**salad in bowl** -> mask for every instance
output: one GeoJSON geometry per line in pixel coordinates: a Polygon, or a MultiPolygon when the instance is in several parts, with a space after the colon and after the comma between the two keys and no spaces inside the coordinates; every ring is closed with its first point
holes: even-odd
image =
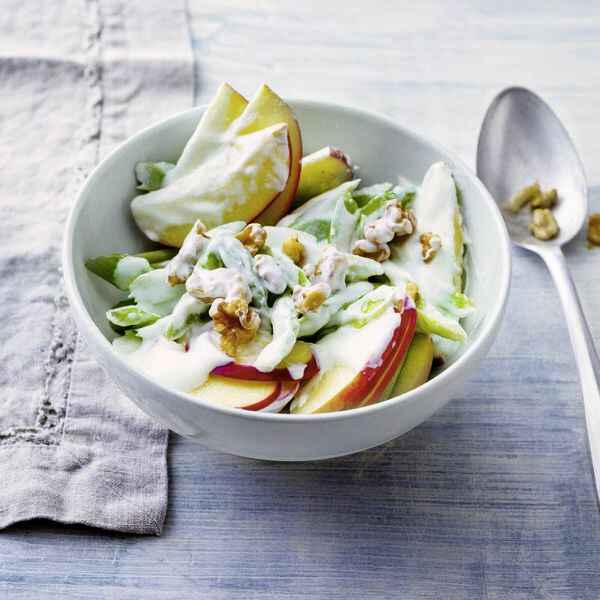
{"type": "Polygon", "coordinates": [[[130,201],[131,218],[150,242],[147,252],[88,257],[86,268],[118,288],[123,298],[105,313],[115,335],[111,346],[130,366],[166,387],[216,405],[252,411],[285,412],[295,415],[340,411],[372,404],[408,392],[429,380],[435,365],[455,355],[468,336],[460,321],[477,309],[465,291],[468,280],[467,236],[461,213],[461,193],[450,169],[443,161],[432,164],[421,182],[411,182],[398,175],[395,180],[362,186],[361,172],[342,149],[327,147],[303,157],[300,128],[290,107],[268,87],[263,85],[249,102],[225,83],[207,108],[177,161],[141,161],[135,167],[139,193],[130,201]]]}

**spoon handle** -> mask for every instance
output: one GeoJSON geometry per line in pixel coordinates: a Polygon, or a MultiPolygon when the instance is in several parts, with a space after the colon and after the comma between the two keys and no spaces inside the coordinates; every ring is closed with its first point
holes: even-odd
{"type": "Polygon", "coordinates": [[[558,290],[563,307],[580,379],[584,404],[589,444],[598,498],[600,499],[600,361],[594,346],[592,337],[579,300],[575,286],[567,266],[564,255],[559,247],[543,252],[542,256],[548,267],[558,290]]]}

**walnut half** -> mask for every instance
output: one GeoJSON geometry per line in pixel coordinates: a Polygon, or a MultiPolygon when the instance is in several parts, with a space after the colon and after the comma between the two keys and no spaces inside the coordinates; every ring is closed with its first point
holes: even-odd
{"type": "Polygon", "coordinates": [[[323,282],[319,282],[306,287],[296,286],[293,291],[293,301],[297,311],[303,314],[317,310],[329,296],[331,292],[330,286],[323,282]]]}
{"type": "Polygon", "coordinates": [[[303,263],[305,256],[305,250],[304,245],[300,242],[297,234],[291,236],[284,241],[282,245],[282,249],[283,253],[287,255],[295,264],[299,266],[303,263]]]}
{"type": "Polygon", "coordinates": [[[589,243],[600,247],[600,213],[595,213],[590,215],[588,223],[588,229],[587,238],[589,243]]]}
{"type": "Polygon", "coordinates": [[[355,242],[352,249],[352,253],[358,256],[371,259],[379,262],[383,262],[388,259],[391,253],[390,246],[386,243],[378,243],[372,242],[366,239],[360,239],[355,242]]]}
{"type": "Polygon", "coordinates": [[[539,183],[536,181],[532,184],[524,187],[514,194],[506,204],[507,209],[514,213],[518,213],[525,205],[529,203],[537,197],[542,195],[539,183]]]}
{"type": "Polygon", "coordinates": [[[259,252],[265,244],[267,236],[265,229],[259,223],[250,223],[240,232],[235,236],[246,248],[253,256],[259,252]]]}
{"type": "Polygon", "coordinates": [[[544,208],[533,210],[532,222],[529,226],[529,229],[533,236],[540,240],[545,241],[555,238],[558,234],[560,230],[559,226],[551,210],[544,208]]]}
{"type": "Polygon", "coordinates": [[[213,302],[209,311],[209,315],[213,320],[214,329],[221,335],[221,349],[230,356],[235,357],[239,347],[253,339],[260,325],[260,316],[256,310],[248,306],[247,302],[239,297],[228,301],[219,297],[213,302]]]}

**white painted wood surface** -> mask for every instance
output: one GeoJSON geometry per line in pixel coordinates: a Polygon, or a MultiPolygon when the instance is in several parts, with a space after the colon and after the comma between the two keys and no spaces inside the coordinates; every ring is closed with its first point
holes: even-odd
{"type": "MultiPolygon", "coordinates": [[[[174,438],[170,454],[171,491],[168,523],[162,538],[140,538],[46,524],[17,526],[0,535],[0,596],[13,599],[38,598],[224,598],[499,599],[595,599],[600,597],[600,521],[585,444],[584,421],[576,374],[557,298],[541,262],[529,255],[515,250],[513,284],[507,316],[499,340],[463,395],[419,428],[387,446],[352,457],[315,464],[282,465],[240,460],[174,438]]],[[[227,80],[248,94],[264,79],[283,95],[335,100],[383,112],[457,150],[473,165],[478,127],[489,102],[498,90],[510,84],[525,84],[545,96],[566,124],[581,152],[591,184],[600,184],[600,4],[588,2],[376,2],[189,1],[189,15],[196,60],[197,102],[208,100],[220,80],[227,80]]],[[[569,260],[596,338],[600,343],[600,249],[590,252],[579,238],[568,247],[569,260]]],[[[593,202],[600,211],[600,192],[593,202]]]]}

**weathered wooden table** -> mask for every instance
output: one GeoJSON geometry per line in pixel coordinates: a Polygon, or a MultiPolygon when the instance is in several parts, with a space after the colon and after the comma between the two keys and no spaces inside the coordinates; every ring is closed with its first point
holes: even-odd
{"type": "MultiPolygon", "coordinates": [[[[226,599],[337,598],[512,599],[597,599],[600,595],[600,520],[586,447],[583,412],[575,368],[558,301],[543,265],[531,256],[515,250],[512,290],[504,328],[485,363],[460,396],[421,427],[388,445],[355,456],[313,464],[271,464],[239,459],[207,450],[174,436],[170,453],[170,509],[164,535],[159,538],[118,535],[85,528],[33,523],[14,527],[0,535],[0,598],[226,599]]],[[[478,128],[489,101],[504,86],[523,83],[541,93],[565,121],[582,155],[591,184],[600,183],[600,6],[589,2],[518,2],[499,8],[495,2],[294,2],[229,0],[189,2],[189,20],[196,60],[196,101],[206,101],[222,79],[249,93],[264,79],[285,96],[305,96],[348,103],[383,112],[457,150],[473,165],[478,128]]],[[[588,251],[580,238],[568,248],[569,259],[596,338],[600,343],[600,250],[588,251]]],[[[600,191],[594,200],[600,211],[600,191]]]]}

